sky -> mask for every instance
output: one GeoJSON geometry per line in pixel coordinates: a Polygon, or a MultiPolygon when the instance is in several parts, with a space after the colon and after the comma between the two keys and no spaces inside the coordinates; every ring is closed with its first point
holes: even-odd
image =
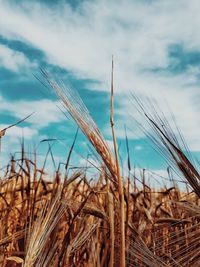
{"type": "MultiPolygon", "coordinates": [[[[160,155],[154,151],[149,141],[132,118],[137,118],[131,94],[155,98],[170,123],[172,119],[168,111],[172,112],[193,155],[198,158],[200,154],[199,132],[200,128],[199,106],[200,94],[200,4],[199,0],[108,0],[60,0],[56,1],[44,0],[0,0],[0,128],[17,121],[31,113],[35,112],[27,121],[8,131],[1,144],[1,167],[5,165],[9,154],[20,151],[21,138],[24,137],[27,152],[32,152],[35,147],[42,162],[48,149],[48,144],[40,141],[49,138],[55,138],[60,139],[53,143],[53,150],[56,162],[65,162],[76,131],[76,126],[70,118],[66,118],[57,106],[59,100],[35,78],[42,67],[58,78],[63,80],[67,86],[72,87],[77,90],[108,143],[112,146],[109,119],[109,109],[111,66],[111,59],[114,54],[115,115],[115,127],[121,155],[122,164],[126,169],[127,159],[124,136],[124,125],[126,125],[130,148],[132,166],[139,168],[147,168],[162,174],[167,166],[160,155]]],[[[84,163],[91,150],[85,137],[79,132],[73,155],[72,162],[76,166],[84,163]]],[[[53,167],[50,161],[49,166],[53,167]]]]}

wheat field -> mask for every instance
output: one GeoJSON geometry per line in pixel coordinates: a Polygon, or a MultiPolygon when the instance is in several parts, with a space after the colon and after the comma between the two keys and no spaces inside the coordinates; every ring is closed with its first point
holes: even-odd
{"type": "MultiPolygon", "coordinates": [[[[50,78],[46,72],[42,71],[42,78],[45,82],[56,94],[65,108],[71,115],[98,154],[101,160],[101,166],[97,176],[91,181],[84,170],[78,169],[69,174],[68,167],[73,145],[66,163],[64,173],[58,168],[54,176],[49,179],[44,168],[40,168],[37,164],[37,156],[30,159],[22,149],[20,157],[16,158],[12,157],[3,176],[0,181],[0,266],[22,266],[26,267],[39,266],[43,267],[66,266],[100,267],[127,266],[149,267],[164,266],[180,266],[195,267],[200,266],[200,244],[199,240],[200,228],[200,210],[199,203],[200,193],[199,174],[197,169],[170,127],[162,117],[155,113],[153,109],[146,109],[144,104],[136,96],[134,99],[143,115],[143,119],[148,121],[152,128],[153,133],[150,137],[172,167],[179,173],[181,180],[187,185],[182,191],[177,180],[170,176],[172,186],[160,188],[151,188],[146,181],[145,172],[139,177],[135,175],[130,164],[128,177],[122,177],[119,161],[114,121],[113,89],[111,85],[110,120],[114,147],[114,151],[111,150],[81,99],[67,88],[50,78]],[[140,180],[140,185],[136,182],[140,180]]],[[[1,133],[1,138],[6,133],[5,128],[1,133]]]]}

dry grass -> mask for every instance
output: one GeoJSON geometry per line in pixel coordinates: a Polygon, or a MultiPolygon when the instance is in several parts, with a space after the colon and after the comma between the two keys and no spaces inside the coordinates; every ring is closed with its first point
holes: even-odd
{"type": "MultiPolygon", "coordinates": [[[[85,172],[78,171],[69,176],[68,172],[63,176],[58,170],[50,183],[45,176],[45,170],[37,168],[37,160],[32,161],[26,157],[23,148],[20,160],[12,158],[7,171],[0,181],[0,266],[22,266],[26,267],[39,266],[89,266],[105,267],[122,266],[150,267],[161,266],[181,266],[194,267],[199,266],[200,252],[200,216],[199,199],[200,195],[199,174],[192,162],[185,153],[169,125],[156,113],[150,113],[156,109],[152,106],[150,110],[145,109],[144,105],[135,97],[139,110],[150,123],[154,135],[150,134],[152,140],[161,152],[176,170],[180,172],[183,180],[189,185],[193,192],[181,192],[174,181],[174,186],[169,188],[155,189],[149,187],[145,182],[145,172],[142,177],[136,177],[132,173],[129,161],[129,177],[121,177],[114,127],[113,86],[111,88],[111,114],[110,119],[114,145],[114,155],[79,97],[63,85],[56,82],[43,72],[44,79],[56,93],[61,101],[63,107],[67,109],[99,155],[103,162],[98,176],[91,183],[85,176],[85,172]],[[142,185],[138,186],[137,182],[138,178],[142,181],[142,185]]],[[[74,144],[73,142],[66,165],[67,170],[74,144]]],[[[128,153],[128,138],[126,141],[128,153]]]]}
{"type": "MultiPolygon", "coordinates": [[[[1,266],[112,266],[119,266],[120,258],[120,229],[119,225],[120,219],[120,212],[113,212],[119,208],[116,196],[116,191],[111,192],[107,176],[103,168],[99,179],[95,182],[89,184],[81,172],[75,173],[72,177],[68,177],[64,187],[59,173],[52,182],[45,182],[45,177],[40,178],[40,173],[36,167],[35,177],[29,172],[31,163],[27,161],[22,166],[12,170],[12,179],[9,172],[1,182],[0,201],[0,236],[1,266]]],[[[134,185],[134,177],[130,177],[132,182],[129,186],[125,183],[124,190],[125,203],[129,194],[129,207],[126,222],[127,227],[126,242],[126,266],[198,266],[200,249],[199,243],[200,225],[200,209],[198,205],[199,200],[195,193],[188,194],[180,192],[178,188],[163,189],[157,192],[144,184],[142,189],[134,185]]],[[[123,212],[127,213],[127,202],[123,212]]]]}

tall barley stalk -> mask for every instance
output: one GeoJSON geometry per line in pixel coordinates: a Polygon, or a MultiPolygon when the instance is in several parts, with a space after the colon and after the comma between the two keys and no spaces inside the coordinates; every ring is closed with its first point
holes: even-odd
{"type": "MultiPolygon", "coordinates": [[[[113,182],[114,186],[117,186],[118,190],[119,200],[119,208],[115,211],[119,214],[120,220],[120,267],[125,267],[125,215],[124,208],[125,210],[124,199],[123,184],[121,176],[117,150],[117,144],[114,131],[114,107],[113,103],[114,99],[113,84],[113,60],[112,63],[112,78],[111,85],[110,120],[112,132],[114,148],[115,156],[114,158],[109,147],[89,113],[87,109],[84,104],[78,96],[73,94],[70,90],[63,85],[61,86],[56,82],[49,77],[44,71],[43,74],[46,79],[48,83],[58,96],[61,100],[63,104],[68,111],[72,116],[76,122],[98,153],[104,162],[110,172],[111,176],[110,180],[113,182]]],[[[113,266],[114,262],[114,235],[112,231],[111,247],[111,258],[110,265],[113,266]]],[[[113,225],[111,222],[111,232],[113,229],[113,225]]]]}
{"type": "Polygon", "coordinates": [[[112,134],[114,149],[116,165],[118,182],[119,203],[120,223],[120,265],[121,267],[125,267],[125,209],[124,196],[123,183],[120,171],[120,167],[119,163],[118,152],[117,143],[115,135],[114,126],[114,76],[113,78],[114,73],[114,69],[113,58],[112,60],[112,64],[111,83],[111,90],[110,109],[110,122],[111,126],[112,134]]]}

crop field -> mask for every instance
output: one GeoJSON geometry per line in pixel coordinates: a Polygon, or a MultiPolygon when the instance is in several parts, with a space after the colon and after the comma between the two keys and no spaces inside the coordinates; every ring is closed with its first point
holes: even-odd
{"type": "Polygon", "coordinates": [[[200,267],[200,84],[200,0],[0,0],[0,267],[200,267]]]}
{"type": "MultiPolygon", "coordinates": [[[[66,162],[65,171],[61,171],[59,165],[54,176],[49,179],[44,168],[38,166],[36,155],[30,159],[26,154],[22,146],[21,156],[11,158],[6,170],[0,180],[0,266],[20,266],[27,267],[40,266],[44,267],[55,266],[111,267],[115,266],[162,267],[183,266],[187,267],[200,266],[200,209],[199,204],[200,192],[199,173],[188,152],[184,148],[184,141],[175,134],[164,118],[156,113],[153,105],[148,108],[136,96],[134,99],[144,119],[151,125],[152,131],[150,137],[158,150],[165,158],[172,168],[179,173],[178,179],[186,185],[183,190],[179,182],[169,173],[170,186],[164,186],[160,188],[153,188],[148,184],[145,172],[140,175],[134,173],[132,165],[128,164],[129,174],[126,178],[122,176],[115,133],[114,114],[114,99],[113,86],[111,86],[110,117],[110,124],[113,140],[113,152],[109,147],[94,121],[90,116],[84,104],[78,96],[49,77],[47,73],[42,70],[42,77],[44,81],[56,94],[64,107],[71,115],[79,127],[98,154],[101,165],[95,178],[91,180],[87,177],[86,171],[78,168],[72,173],[68,171],[70,158],[73,148],[73,143],[66,162]]],[[[7,130],[2,130],[1,134],[2,142],[7,130]]],[[[128,142],[127,138],[127,153],[129,158],[128,142]]]]}

